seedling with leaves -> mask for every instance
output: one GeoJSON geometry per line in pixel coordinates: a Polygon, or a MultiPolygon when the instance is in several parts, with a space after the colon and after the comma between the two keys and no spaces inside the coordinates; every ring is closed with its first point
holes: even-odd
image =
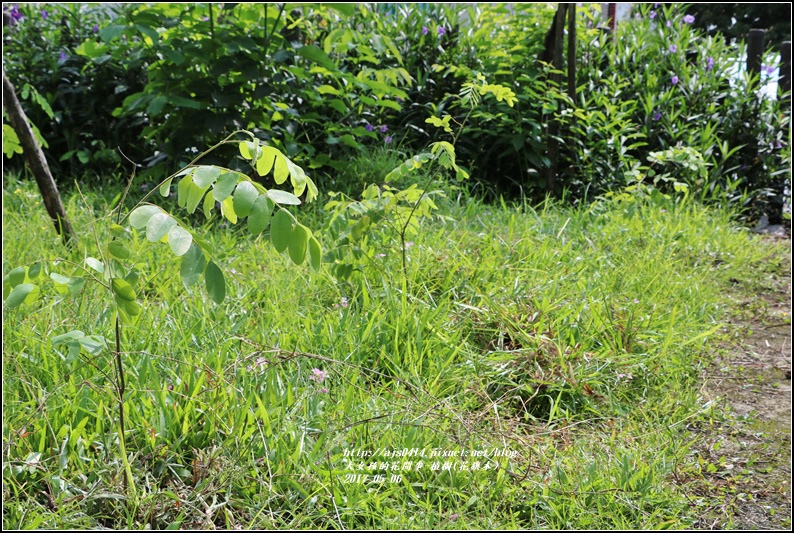
{"type": "MultiPolygon", "coordinates": [[[[163,208],[146,201],[157,191],[164,197],[170,196],[173,180],[177,180],[177,204],[193,214],[200,205],[208,220],[219,207],[221,216],[233,225],[245,217],[249,231],[256,236],[270,226],[270,242],[279,253],[286,251],[296,266],[307,260],[315,272],[321,268],[322,251],[319,240],[283,206],[301,205],[300,195],[304,194],[308,203],[317,197],[317,188],[304,171],[276,148],[264,145],[249,132],[238,131],[198,156],[191,164],[168,178],[136,205],[127,216],[122,216],[123,201],[119,206],[110,229],[111,241],[101,244],[95,224],[92,224],[98,257],[86,257],[80,265],[61,260],[53,261],[48,277],[57,293],[64,296],[78,296],[89,280],[105,288],[109,300],[113,300],[115,345],[112,349],[106,336],[74,330],[50,339],[53,347],[64,346],[68,351],[67,362],[74,362],[81,354],[90,358],[109,352],[115,359],[116,375],[112,379],[119,410],[119,450],[126,472],[126,482],[132,496],[136,494],[130,464],[126,453],[124,403],[125,384],[121,342],[121,326],[135,324],[142,312],[139,284],[141,263],[136,263],[130,244],[141,232],[151,244],[167,244],[174,256],[180,260],[180,276],[185,287],[191,287],[203,279],[210,298],[219,305],[226,296],[226,283],[222,268],[211,245],[185,222],[163,208]],[[219,146],[237,142],[241,154],[263,177],[272,172],[276,184],[283,185],[289,177],[293,192],[266,188],[240,172],[212,165],[197,164],[202,157],[219,146]],[[68,276],[55,271],[65,266],[72,266],[68,276]],[[240,133],[249,135],[251,140],[239,141],[234,139],[240,133]]],[[[9,309],[36,302],[41,292],[39,285],[47,280],[46,263],[38,262],[32,265],[15,268],[3,278],[4,308],[9,309]]]]}
{"type": "MultiPolygon", "coordinates": [[[[432,198],[445,195],[442,190],[429,190],[441,173],[433,171],[424,187],[420,188],[415,184],[401,190],[388,186],[369,185],[362,194],[362,200],[356,201],[344,197],[337,199],[338,194],[332,193],[333,199],[325,205],[325,210],[330,211],[329,228],[331,234],[336,240],[336,247],[326,255],[327,262],[334,264],[333,271],[338,278],[345,279],[350,276],[356,266],[377,255],[377,248],[372,246],[373,235],[380,229],[380,244],[385,246],[396,235],[400,243],[403,275],[407,281],[407,259],[408,237],[417,233],[420,219],[431,217],[437,207],[432,198]]],[[[469,111],[451,142],[441,141],[432,143],[428,150],[413,156],[387,174],[384,179],[387,184],[401,179],[435,161],[445,171],[454,171],[458,182],[469,178],[468,172],[456,163],[455,145],[471,113],[478,105],[481,97],[490,94],[512,107],[516,101],[515,94],[508,88],[495,84],[489,84],[481,73],[475,79],[464,83],[458,96],[461,103],[469,106],[469,111]]],[[[453,118],[448,114],[442,117],[430,116],[425,122],[452,134],[450,123],[453,118]]]]}

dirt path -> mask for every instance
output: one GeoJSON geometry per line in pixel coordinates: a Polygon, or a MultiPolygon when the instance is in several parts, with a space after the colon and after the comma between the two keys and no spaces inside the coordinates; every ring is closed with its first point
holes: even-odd
{"type": "Polygon", "coordinates": [[[792,305],[791,288],[791,240],[776,240],[774,255],[769,258],[767,266],[755,272],[755,280],[736,280],[734,312],[718,357],[704,375],[703,397],[714,399],[727,408],[727,418],[711,426],[697,428],[697,455],[693,462],[702,476],[692,486],[695,496],[713,502],[701,508],[699,529],[791,529],[791,427],[792,417],[791,384],[792,341],[791,322],[792,305]]]}

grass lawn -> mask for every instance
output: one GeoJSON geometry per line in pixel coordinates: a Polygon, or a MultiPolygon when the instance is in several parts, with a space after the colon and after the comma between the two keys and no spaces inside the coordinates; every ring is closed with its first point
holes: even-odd
{"type": "MultiPolygon", "coordinates": [[[[52,345],[53,338],[73,330],[113,338],[113,306],[102,286],[89,283],[75,299],[58,293],[45,282],[39,300],[3,313],[3,528],[46,528],[475,529],[644,529],[692,527],[701,504],[675,482],[677,476],[697,470],[688,426],[723,419],[724,413],[699,393],[699,372],[710,360],[712,343],[728,313],[726,291],[732,280],[752,280],[776,250],[734,224],[729,213],[674,202],[625,197],[577,208],[488,205],[454,195],[440,204],[445,219],[424,221],[409,250],[406,279],[397,240],[346,281],[289,264],[288,256],[274,252],[265,234],[255,239],[236,227],[220,228],[218,219],[202,224],[227,273],[227,300],[214,305],[203,288],[184,289],[177,262],[165,245],[150,246],[143,235],[132,234],[130,247],[145,276],[137,284],[144,309],[136,325],[123,328],[123,361],[126,371],[126,440],[138,491],[135,500],[125,496],[113,386],[114,358],[52,345]]],[[[64,198],[81,240],[71,252],[59,245],[34,184],[5,176],[3,194],[3,271],[44,260],[48,271],[69,275],[86,256],[98,256],[91,214],[76,194],[64,198]]],[[[321,241],[322,212],[315,208],[302,213],[321,241]]],[[[108,211],[106,198],[87,194],[96,217],[108,211]]],[[[109,234],[107,218],[94,226],[100,242],[109,234]]]]}

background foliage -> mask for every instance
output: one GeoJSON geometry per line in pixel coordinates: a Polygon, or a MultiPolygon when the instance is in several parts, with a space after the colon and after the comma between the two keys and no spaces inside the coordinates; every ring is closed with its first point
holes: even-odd
{"type": "MultiPolygon", "coordinates": [[[[614,39],[604,31],[599,7],[591,3],[578,10],[577,95],[573,101],[548,82],[548,66],[537,61],[555,10],[550,4],[480,4],[462,8],[440,4],[138,4],[109,8],[80,4],[19,5],[14,25],[4,32],[4,65],[14,85],[24,91],[26,111],[41,132],[60,180],[68,183],[75,172],[123,178],[124,154],[137,163],[143,181],[156,181],[232,130],[248,129],[315,174],[320,188],[358,193],[369,183],[380,182],[382,175],[351,175],[346,164],[380,147],[407,155],[434,141],[451,139],[443,130],[426,127],[425,118],[449,113],[464,130],[457,145],[458,160],[474,178],[471,186],[492,197],[525,195],[538,201],[548,192],[541,176],[549,164],[547,124],[555,116],[563,122],[559,180],[569,200],[586,199],[624,186],[647,168],[649,153],[684,145],[699,151],[707,163],[707,177],[681,176],[703,199],[732,202],[777,216],[783,201],[784,182],[788,174],[788,118],[774,98],[760,98],[757,82],[741,74],[742,41],[731,44],[702,30],[704,24],[724,27],[716,13],[682,4],[637,4],[633,18],[619,25],[614,39]],[[463,83],[479,75],[513,90],[517,105],[491,99],[471,114],[455,101],[463,83]]],[[[233,150],[218,150],[208,162],[243,171],[245,163],[233,150]]],[[[777,73],[773,52],[764,61],[763,80],[777,73]]]]}

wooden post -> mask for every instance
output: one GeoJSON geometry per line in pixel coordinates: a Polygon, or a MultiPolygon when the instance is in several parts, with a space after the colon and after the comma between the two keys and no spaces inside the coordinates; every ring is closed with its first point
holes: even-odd
{"type": "Polygon", "coordinates": [[[62,238],[63,244],[68,244],[74,237],[74,230],[67,216],[56,185],[50,171],[45,157],[37,141],[27,118],[17,98],[14,90],[3,69],[2,77],[3,87],[3,104],[5,108],[11,125],[20,140],[26,162],[34,176],[42,196],[45,207],[55,226],[56,231],[62,238]]]}
{"type": "MultiPolygon", "coordinates": [[[[557,165],[559,157],[559,149],[556,138],[559,134],[560,127],[559,122],[556,118],[552,118],[549,122],[548,129],[548,152],[550,163],[547,173],[547,189],[550,194],[554,194],[556,186],[556,179],[557,165]]],[[[554,29],[555,30],[553,44],[552,65],[554,70],[559,71],[563,70],[563,60],[564,28],[566,12],[568,7],[566,3],[560,3],[555,16],[554,29]]],[[[556,89],[561,88],[561,74],[554,73],[550,76],[549,83],[556,89]]]]}
{"type": "Polygon", "coordinates": [[[760,77],[762,57],[764,50],[764,35],[765,31],[762,29],[751,29],[747,36],[747,70],[749,74],[760,77]]]}
{"type": "Polygon", "coordinates": [[[575,102],[576,94],[576,3],[570,3],[568,6],[568,52],[567,56],[568,64],[568,94],[571,100],[575,102]]]}
{"type": "Polygon", "coordinates": [[[781,60],[780,63],[780,76],[778,88],[778,95],[783,98],[782,105],[786,107],[790,107],[791,95],[790,96],[791,86],[791,41],[786,41],[781,44],[780,53],[781,60]]]}

